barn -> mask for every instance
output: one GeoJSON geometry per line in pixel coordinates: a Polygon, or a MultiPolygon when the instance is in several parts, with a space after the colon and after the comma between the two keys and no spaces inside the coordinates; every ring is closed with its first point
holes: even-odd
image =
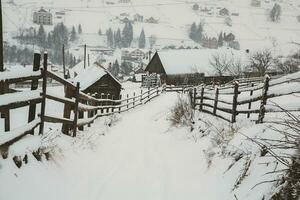
{"type": "Polygon", "coordinates": [[[93,96],[97,98],[103,98],[109,96],[109,98],[118,99],[120,99],[120,93],[122,86],[119,80],[112,75],[112,74],[99,64],[95,62],[92,65],[88,66],[84,69],[83,62],[81,62],[75,66],[71,69],[70,68],[70,73],[72,77],[72,81],[74,84],[78,82],[80,83],[80,90],[85,93],[93,96]]]}
{"type": "Polygon", "coordinates": [[[210,61],[214,54],[219,54],[226,55],[229,59],[229,56],[233,56],[238,58],[243,56],[242,61],[246,57],[239,51],[234,50],[225,48],[219,49],[191,49],[169,50],[164,51],[156,52],[147,66],[146,65],[145,71],[149,74],[156,74],[160,75],[161,82],[170,85],[196,85],[205,82],[209,81],[214,80],[221,82],[227,81],[233,78],[227,74],[221,77],[217,75],[216,70],[211,66],[210,61]]]}

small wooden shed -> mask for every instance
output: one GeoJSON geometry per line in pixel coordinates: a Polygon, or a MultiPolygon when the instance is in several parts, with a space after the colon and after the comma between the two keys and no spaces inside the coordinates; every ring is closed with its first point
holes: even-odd
{"type": "Polygon", "coordinates": [[[80,90],[85,93],[93,96],[97,98],[106,98],[108,94],[109,99],[110,98],[116,99],[120,99],[120,93],[122,86],[119,80],[115,77],[107,70],[99,64],[95,63],[90,66],[87,66],[85,70],[80,64],[79,62],[79,66],[75,66],[75,69],[73,69],[73,72],[77,74],[73,79],[73,83],[79,82],[80,84],[80,90]]]}

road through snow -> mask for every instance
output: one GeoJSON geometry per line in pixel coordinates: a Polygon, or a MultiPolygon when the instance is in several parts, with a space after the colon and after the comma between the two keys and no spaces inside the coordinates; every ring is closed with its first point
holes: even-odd
{"type": "MultiPolygon", "coordinates": [[[[70,199],[91,200],[101,199],[106,200],[169,200],[198,199],[204,197],[203,199],[216,199],[212,196],[208,197],[204,192],[207,188],[206,183],[201,178],[206,169],[206,165],[201,148],[191,140],[186,140],[173,133],[185,129],[178,129],[170,127],[170,123],[167,119],[171,108],[176,102],[177,94],[164,94],[146,104],[124,114],[118,122],[108,130],[104,137],[100,137],[94,149],[85,149],[66,154],[63,159],[56,158],[57,165],[53,166],[46,163],[46,167],[36,166],[24,166],[17,178],[13,177],[7,177],[9,184],[1,185],[0,194],[9,193],[10,199],[38,199],[59,199],[66,200],[70,199]],[[13,192],[13,188],[18,190],[20,194],[13,192]]],[[[86,131],[97,132],[97,123],[86,131]]]]}

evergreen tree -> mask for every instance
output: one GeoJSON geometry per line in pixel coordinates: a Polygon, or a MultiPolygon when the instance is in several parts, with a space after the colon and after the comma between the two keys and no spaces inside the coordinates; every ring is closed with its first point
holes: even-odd
{"type": "Polygon", "coordinates": [[[120,29],[118,29],[115,35],[115,39],[114,37],[115,42],[115,46],[119,48],[123,47],[122,46],[122,42],[121,33],[120,29]]]}
{"type": "Polygon", "coordinates": [[[123,61],[120,67],[122,72],[124,73],[122,74],[129,75],[132,70],[132,66],[131,63],[123,61]]]}
{"type": "Polygon", "coordinates": [[[75,41],[77,37],[77,34],[74,26],[73,25],[70,37],[70,41],[75,41]]]}
{"type": "Polygon", "coordinates": [[[40,25],[38,32],[38,45],[42,47],[46,47],[47,46],[46,41],[46,35],[43,25],[40,25]]]}
{"type": "Polygon", "coordinates": [[[118,61],[116,60],[114,64],[112,66],[110,71],[113,75],[117,77],[120,71],[120,67],[118,61]]]}
{"type": "Polygon", "coordinates": [[[191,26],[189,35],[190,39],[194,40],[195,42],[197,31],[197,27],[195,21],[191,26]]]}
{"type": "Polygon", "coordinates": [[[144,30],[143,28],[140,34],[139,41],[139,48],[145,48],[145,43],[146,43],[144,30]]]}
{"type": "Polygon", "coordinates": [[[200,22],[197,28],[195,41],[199,43],[201,42],[203,34],[203,26],[200,22]]]}
{"type": "Polygon", "coordinates": [[[275,3],[271,11],[270,12],[270,17],[273,22],[278,21],[280,19],[281,13],[281,6],[279,4],[275,3]]]}
{"type": "Polygon", "coordinates": [[[221,31],[218,38],[218,47],[222,47],[224,42],[223,34],[221,31]]]}
{"type": "Polygon", "coordinates": [[[78,26],[78,34],[82,34],[82,27],[80,23],[78,26]]]}
{"type": "Polygon", "coordinates": [[[122,34],[122,47],[130,47],[131,43],[133,39],[133,27],[131,23],[132,22],[127,22],[129,23],[126,23],[123,29],[122,34]]]}
{"type": "Polygon", "coordinates": [[[114,39],[113,32],[111,28],[109,28],[106,33],[107,39],[107,43],[109,47],[113,47],[114,45],[114,39]]]}

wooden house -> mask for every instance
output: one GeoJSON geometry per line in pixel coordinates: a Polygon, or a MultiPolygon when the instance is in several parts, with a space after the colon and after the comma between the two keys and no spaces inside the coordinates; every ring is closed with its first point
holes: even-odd
{"type": "Polygon", "coordinates": [[[37,24],[48,25],[52,25],[52,14],[44,9],[45,8],[41,8],[41,9],[33,13],[33,22],[37,24]]]}
{"type": "Polygon", "coordinates": [[[223,8],[219,11],[219,15],[224,16],[229,16],[229,10],[225,8],[223,8]]]}
{"type": "Polygon", "coordinates": [[[212,80],[218,82],[224,82],[233,78],[228,74],[224,73],[224,76],[218,78],[217,72],[214,67],[211,66],[211,60],[214,54],[226,55],[229,59],[231,55],[241,59],[244,63],[246,59],[244,54],[240,51],[224,48],[220,49],[204,49],[174,50],[170,50],[158,52],[155,53],[150,62],[145,69],[146,73],[151,74],[158,74],[162,83],[173,85],[197,85],[201,83],[206,82],[210,83],[212,80]]]}
{"type": "Polygon", "coordinates": [[[75,66],[70,70],[73,77],[72,81],[75,85],[78,81],[80,84],[80,90],[85,93],[93,96],[97,98],[103,98],[107,96],[108,95],[110,99],[111,98],[116,99],[120,99],[120,93],[122,86],[119,80],[115,77],[107,70],[99,64],[95,62],[92,65],[88,66],[84,69],[83,66],[83,62],[81,62],[75,66]]]}

